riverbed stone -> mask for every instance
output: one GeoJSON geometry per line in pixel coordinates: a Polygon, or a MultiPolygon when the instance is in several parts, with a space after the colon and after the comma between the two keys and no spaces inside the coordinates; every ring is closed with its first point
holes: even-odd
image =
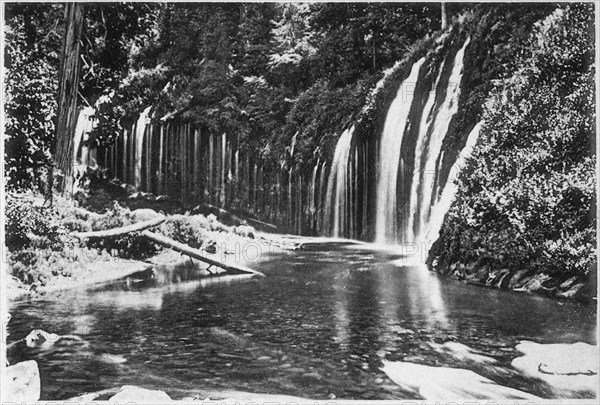
{"type": "Polygon", "coordinates": [[[429,345],[433,350],[446,356],[451,357],[460,362],[469,362],[483,364],[490,364],[497,363],[497,360],[488,356],[479,353],[470,347],[460,343],[451,341],[441,344],[430,341],[429,345]]]}
{"type": "MultiPolygon", "coordinates": [[[[578,293],[585,285],[585,283],[576,283],[578,284],[573,284],[568,287],[565,291],[558,291],[557,296],[564,298],[572,298],[576,297],[578,293]]],[[[561,290],[563,289],[562,287],[561,290]]]]}
{"type": "Polygon", "coordinates": [[[507,288],[511,278],[511,273],[509,269],[504,268],[499,270],[494,280],[493,281],[493,285],[497,287],[502,289],[506,289],[507,288]]]}
{"type": "Polygon", "coordinates": [[[514,272],[508,283],[507,289],[514,289],[519,287],[522,286],[522,283],[529,271],[528,269],[522,269],[515,272],[514,272]]]}
{"type": "Polygon", "coordinates": [[[597,270],[595,266],[591,266],[589,271],[587,277],[585,277],[585,283],[582,287],[578,289],[573,298],[578,299],[586,300],[593,299],[597,298],[597,287],[598,283],[597,278],[597,270]]]}
{"type": "Polygon", "coordinates": [[[540,400],[537,396],[515,389],[497,384],[491,380],[477,374],[471,370],[447,367],[435,367],[407,362],[392,362],[384,360],[382,371],[394,382],[404,389],[416,393],[428,401],[460,401],[480,399],[509,400],[540,400]]]}
{"type": "Polygon", "coordinates": [[[484,265],[478,269],[476,275],[474,279],[478,282],[483,283],[487,280],[489,273],[490,270],[488,265],[484,265]]]}
{"type": "Polygon", "coordinates": [[[134,403],[138,404],[142,403],[147,404],[160,404],[174,401],[165,392],[156,390],[150,390],[134,386],[123,386],[120,391],[108,400],[111,403],[134,403]]]}
{"type": "Polygon", "coordinates": [[[544,286],[544,282],[548,281],[551,277],[546,274],[541,273],[534,276],[526,283],[521,287],[524,290],[530,292],[536,292],[545,291],[548,289],[544,286]]]}
{"type": "Polygon", "coordinates": [[[524,355],[516,358],[510,364],[515,368],[535,378],[541,379],[549,384],[558,395],[576,392],[592,392],[598,395],[598,379],[599,367],[598,346],[580,342],[569,344],[541,344],[529,341],[522,341],[515,348],[524,355]]]}
{"type": "Polygon", "coordinates": [[[7,384],[3,387],[4,397],[7,403],[34,403],[40,399],[41,385],[39,370],[37,361],[29,360],[15,364],[6,368],[6,378],[7,384]]]}

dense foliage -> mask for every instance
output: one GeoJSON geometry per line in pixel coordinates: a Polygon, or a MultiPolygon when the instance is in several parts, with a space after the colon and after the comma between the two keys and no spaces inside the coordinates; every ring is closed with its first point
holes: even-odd
{"type": "MultiPolygon", "coordinates": [[[[360,116],[356,134],[375,134],[383,123],[387,105],[415,60],[426,55],[445,54],[445,49],[432,51],[433,46],[451,47],[469,37],[471,41],[465,59],[460,108],[444,141],[444,163],[452,162],[465,139],[465,131],[482,118],[485,122],[477,148],[459,179],[459,191],[432,254],[439,266],[475,263],[514,270],[585,275],[595,264],[595,167],[593,7],[583,4],[562,5],[550,4],[448,4],[452,35],[441,34],[440,3],[91,3],[86,6],[79,105],[95,105],[98,123],[90,142],[107,145],[149,105],[154,120],[167,117],[190,122],[213,133],[227,132],[240,148],[255,151],[265,169],[294,167],[308,174],[316,160],[330,158],[341,130],[360,116]],[[373,88],[392,65],[387,83],[374,97],[373,88]]],[[[9,3],[5,9],[6,173],[9,188],[41,188],[55,135],[56,91],[64,25],[62,3],[9,3]]],[[[7,242],[15,252],[36,246],[59,252],[65,230],[105,229],[132,223],[131,214],[116,206],[99,219],[62,217],[49,209],[32,208],[12,201],[7,206],[7,242]]],[[[211,228],[210,219],[171,218],[162,231],[200,248],[205,235],[193,228],[211,228]]],[[[136,236],[89,245],[93,249],[154,251],[136,236]]]]}
{"type": "Polygon", "coordinates": [[[595,137],[594,39],[593,6],[574,4],[558,10],[536,25],[527,47],[516,61],[516,71],[510,77],[498,81],[484,108],[484,125],[472,157],[460,175],[457,199],[445,221],[441,238],[432,253],[437,265],[444,268],[454,263],[484,263],[496,268],[561,274],[565,277],[587,274],[596,264],[595,137]]]}
{"type": "Polygon", "coordinates": [[[8,153],[5,159],[5,175],[8,179],[8,186],[22,188],[35,186],[34,182],[42,177],[45,168],[50,159],[50,147],[54,139],[54,120],[56,116],[58,69],[61,45],[61,36],[53,17],[60,18],[61,8],[58,4],[49,3],[41,5],[11,5],[6,11],[5,83],[6,99],[5,148],[8,153]]]}
{"type": "MultiPolygon", "coordinates": [[[[216,133],[235,134],[241,148],[259,150],[262,161],[282,167],[296,166],[307,171],[317,158],[328,158],[343,127],[359,113],[375,83],[381,78],[381,72],[411,53],[417,41],[441,28],[440,3],[201,3],[107,3],[86,5],[80,106],[96,103],[98,123],[90,142],[106,145],[148,105],[154,105],[154,119],[169,116],[185,120],[216,133]],[[285,153],[295,134],[298,147],[294,157],[285,153]]],[[[13,115],[28,128],[10,128],[9,149],[14,157],[7,165],[11,186],[29,185],[36,176],[32,169],[43,168],[49,159],[48,146],[53,140],[53,124],[56,80],[62,28],[62,6],[58,4],[7,5],[6,22],[11,34],[7,36],[7,51],[23,52],[24,47],[16,41],[20,36],[41,52],[42,58],[51,58],[45,70],[21,69],[37,60],[35,54],[18,64],[7,60],[9,98],[26,95],[42,107],[28,109],[27,116],[13,115]],[[30,95],[21,78],[10,79],[12,73],[37,77],[44,88],[30,95]],[[31,111],[43,112],[43,120],[31,111]],[[22,159],[25,154],[36,158],[22,159]]],[[[501,7],[477,6],[483,9],[482,16],[500,9],[490,19],[519,20],[501,7]]],[[[449,3],[446,7],[451,18],[475,6],[449,3]]],[[[532,19],[535,13],[516,10],[516,14],[532,19]]],[[[496,30],[520,24],[494,24],[496,30]]]]}
{"type": "MultiPolygon", "coordinates": [[[[100,231],[130,225],[145,219],[154,218],[157,214],[150,209],[132,210],[114,201],[110,202],[98,213],[82,208],[73,207],[66,199],[58,198],[52,207],[41,206],[42,200],[29,194],[16,194],[11,192],[6,195],[6,218],[5,237],[9,274],[18,279],[21,283],[32,286],[44,286],[54,277],[72,277],[85,272],[89,263],[117,261],[121,259],[142,259],[150,257],[164,249],[137,232],[112,237],[79,239],[70,234],[74,232],[100,231]]],[[[222,223],[213,215],[171,215],[155,230],[165,236],[199,249],[217,249],[216,239],[241,242],[247,238],[254,238],[255,229],[246,225],[238,226],[228,226],[222,223]]]]}
{"type": "MultiPolygon", "coordinates": [[[[6,45],[5,49],[6,139],[5,173],[8,187],[18,189],[39,187],[51,158],[50,149],[55,140],[55,124],[58,92],[58,74],[63,43],[64,19],[64,5],[59,3],[6,3],[5,8],[6,45]]],[[[121,85],[121,81],[129,71],[131,56],[152,37],[158,4],[151,3],[88,3],[86,9],[81,55],[82,63],[79,90],[79,106],[92,105],[103,95],[107,96],[121,85]]],[[[113,131],[102,135],[107,138],[115,135],[118,129],[113,122],[113,131]]]]}
{"type": "MultiPolygon", "coordinates": [[[[317,159],[332,152],[330,139],[338,136],[341,127],[360,111],[369,91],[381,76],[381,71],[389,67],[411,49],[413,43],[440,26],[440,9],[438,4],[298,3],[206,3],[202,4],[174,3],[161,8],[156,29],[157,33],[134,57],[134,69],[115,94],[102,108],[112,113],[112,123],[132,117],[148,105],[154,105],[154,119],[166,116],[182,119],[213,132],[235,134],[240,147],[259,150],[263,161],[279,166],[298,166],[305,169],[317,159]],[[285,152],[295,134],[299,151],[292,157],[285,152]]],[[[111,131],[111,121],[106,119],[98,130],[111,131]]]]}

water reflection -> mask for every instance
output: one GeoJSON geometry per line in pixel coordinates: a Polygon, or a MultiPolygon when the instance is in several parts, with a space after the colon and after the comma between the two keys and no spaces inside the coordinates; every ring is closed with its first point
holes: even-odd
{"type": "Polygon", "coordinates": [[[431,330],[436,329],[447,329],[449,325],[446,308],[442,296],[440,279],[438,275],[430,272],[423,266],[411,267],[408,271],[412,271],[411,278],[412,282],[409,296],[411,312],[413,318],[419,317],[426,325],[425,327],[431,330]]]}
{"type": "Polygon", "coordinates": [[[347,287],[345,282],[348,272],[344,272],[339,276],[334,278],[334,292],[335,290],[334,311],[335,317],[334,321],[336,326],[336,335],[334,341],[344,350],[347,348],[349,339],[349,330],[350,318],[348,312],[348,298],[347,287]]]}
{"type": "MultiPolygon", "coordinates": [[[[397,266],[390,261],[398,256],[388,252],[315,245],[308,250],[268,257],[254,267],[267,274],[267,278],[202,278],[199,269],[158,267],[151,278],[136,277],[85,291],[71,291],[50,300],[13,304],[9,341],[21,339],[33,329],[40,328],[59,334],[77,334],[88,346],[64,342],[45,351],[25,347],[11,356],[10,361],[35,359],[39,362],[44,382],[43,399],[64,399],[86,392],[127,384],[143,385],[164,390],[177,396],[196,395],[199,388],[220,390],[227,389],[327,398],[332,394],[339,398],[384,399],[416,398],[396,387],[380,371],[381,359],[408,360],[430,365],[454,365],[455,359],[439,349],[439,344],[453,340],[477,349],[479,353],[503,360],[499,367],[509,367],[511,358],[516,356],[514,346],[522,339],[544,342],[595,342],[595,306],[481,288],[442,278],[417,266],[397,266]]],[[[511,381],[520,382],[522,377],[511,375],[511,381]]]]}

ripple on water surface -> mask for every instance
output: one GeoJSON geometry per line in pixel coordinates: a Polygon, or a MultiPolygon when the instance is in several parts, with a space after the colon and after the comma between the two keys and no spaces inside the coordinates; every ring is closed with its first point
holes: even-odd
{"type": "Polygon", "coordinates": [[[176,398],[214,390],[238,390],[319,398],[393,399],[422,397],[393,383],[380,369],[384,361],[408,361],[429,366],[463,367],[501,384],[546,398],[555,395],[549,387],[511,368],[511,360],[520,355],[514,347],[522,340],[544,343],[595,342],[595,306],[477,287],[441,278],[420,266],[399,266],[389,262],[399,256],[383,249],[353,248],[346,243],[316,244],[303,251],[266,256],[251,265],[268,275],[264,278],[197,279],[191,269],[156,268],[160,275],[151,281],[136,283],[117,282],[85,291],[70,291],[51,299],[14,304],[8,342],[22,338],[36,328],[63,335],[77,335],[81,342],[60,341],[48,348],[21,347],[11,354],[11,360],[37,359],[42,373],[44,399],[64,399],[83,393],[129,384],[164,390],[176,398]]]}

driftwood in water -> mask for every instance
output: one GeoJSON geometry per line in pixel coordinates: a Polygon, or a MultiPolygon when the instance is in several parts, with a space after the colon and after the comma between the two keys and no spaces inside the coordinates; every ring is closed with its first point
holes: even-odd
{"type": "Polygon", "coordinates": [[[188,256],[204,262],[212,266],[216,266],[228,271],[247,273],[264,276],[264,274],[255,270],[233,263],[226,263],[207,257],[207,253],[158,234],[143,230],[142,235],[156,243],[172,249],[188,256]]]}
{"type": "Polygon", "coordinates": [[[80,232],[76,232],[71,234],[81,239],[90,238],[105,238],[119,236],[127,234],[133,232],[143,231],[146,229],[154,227],[160,224],[165,221],[165,217],[161,216],[147,221],[140,222],[130,225],[122,227],[102,231],[80,232]]]}

